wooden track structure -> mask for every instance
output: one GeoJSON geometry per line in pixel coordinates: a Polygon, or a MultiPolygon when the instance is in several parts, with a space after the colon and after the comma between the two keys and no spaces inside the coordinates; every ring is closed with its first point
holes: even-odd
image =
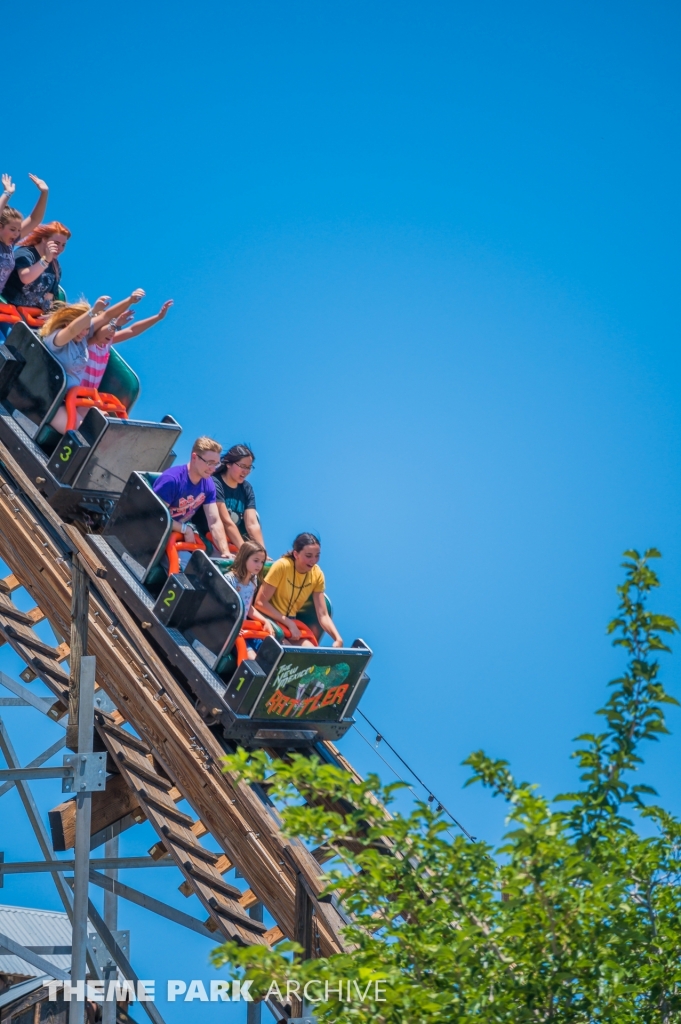
{"type": "MultiPolygon", "coordinates": [[[[157,854],[170,855],[184,876],[183,893],[196,894],[208,914],[207,927],[217,935],[244,943],[272,945],[284,937],[301,940],[309,948],[312,916],[315,926],[317,955],[327,956],[343,950],[342,927],[346,920],[335,904],[321,897],[325,882],[319,860],[301,842],[283,836],[275,809],[264,794],[221,770],[225,750],[150,643],[147,636],[106,581],[106,572],[86,536],[64,522],[50,507],[4,445],[0,444],[0,556],[13,575],[0,583],[0,644],[8,643],[26,664],[22,679],[41,678],[56,698],[49,714],[57,720],[68,707],[69,677],[61,665],[70,652],[65,642],[52,647],[37,637],[32,626],[45,617],[59,637],[70,636],[72,567],[76,560],[90,579],[88,653],[97,657],[97,683],[119,711],[113,713],[95,712],[95,728],[102,749],[108,750],[110,769],[119,773],[129,792],[118,793],[123,813],[132,812],[131,822],[147,819],[158,835],[157,854]],[[11,599],[12,590],[23,586],[37,606],[27,613],[17,610],[11,599]],[[270,929],[247,915],[248,908],[260,901],[277,923],[270,929]],[[224,881],[222,875],[235,866],[250,886],[244,893],[224,881]],[[200,844],[201,837],[210,834],[223,852],[218,856],[200,844]],[[184,798],[198,816],[196,820],[175,807],[184,798]],[[136,733],[122,727],[126,721],[136,733]]],[[[325,745],[330,758],[352,772],[352,768],[329,742],[325,745]]]]}

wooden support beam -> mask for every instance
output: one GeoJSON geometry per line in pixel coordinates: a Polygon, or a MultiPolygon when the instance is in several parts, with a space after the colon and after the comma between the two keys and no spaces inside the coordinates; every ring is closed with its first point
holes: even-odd
{"type": "MultiPolygon", "coordinates": [[[[106,791],[94,793],[92,799],[92,818],[91,831],[93,835],[130,814],[140,822],[145,820],[145,816],[136,797],[119,774],[107,777],[106,791]]],[[[52,836],[53,848],[59,853],[73,848],[75,843],[75,799],[71,798],[49,811],[48,815],[52,836]]]]}
{"type": "MultiPolygon", "coordinates": [[[[295,911],[296,915],[294,940],[302,946],[302,952],[299,956],[303,960],[311,959],[313,955],[313,905],[302,877],[297,875],[295,911]]],[[[291,1000],[291,1017],[303,1017],[304,1008],[302,999],[294,995],[291,1000]]]]}
{"type": "MultiPolygon", "coordinates": [[[[54,660],[60,664],[69,659],[70,651],[69,645],[63,642],[54,649],[54,660]]],[[[20,677],[24,682],[29,683],[37,678],[37,674],[31,667],[27,667],[20,673],[20,677]]]]}
{"type": "Polygon", "coordinates": [[[79,685],[81,662],[82,656],[87,655],[88,639],[89,594],[89,580],[78,553],[72,555],[71,576],[72,585],[71,590],[70,655],[69,665],[70,669],[69,694],[69,720],[66,732],[66,744],[71,750],[78,751],[79,685]]]}
{"type": "Polygon", "coordinates": [[[12,573],[0,580],[0,592],[7,595],[20,588],[22,585],[18,578],[12,573]]]}

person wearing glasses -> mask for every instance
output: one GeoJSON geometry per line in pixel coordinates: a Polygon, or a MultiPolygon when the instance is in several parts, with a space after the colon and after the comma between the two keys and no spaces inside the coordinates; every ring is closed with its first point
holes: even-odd
{"type": "MultiPolygon", "coordinates": [[[[229,542],[232,548],[238,551],[246,539],[266,548],[257,512],[253,487],[246,480],[252,469],[255,457],[248,445],[243,443],[232,446],[223,456],[214,478],[216,493],[217,508],[229,542]]],[[[198,529],[205,534],[210,527],[204,522],[204,518],[200,512],[196,520],[198,529]]]]}
{"type": "MultiPolygon", "coordinates": [[[[222,448],[220,443],[204,435],[193,443],[189,464],[171,467],[160,474],[153,485],[153,489],[169,508],[173,531],[183,534],[187,542],[192,543],[197,539],[191,522],[197,510],[202,509],[213,538],[213,545],[221,557],[229,557],[229,550],[224,529],[216,504],[216,490],[213,475],[220,465],[220,455],[222,448]]],[[[190,552],[181,552],[182,556],[189,556],[190,552]]]]}

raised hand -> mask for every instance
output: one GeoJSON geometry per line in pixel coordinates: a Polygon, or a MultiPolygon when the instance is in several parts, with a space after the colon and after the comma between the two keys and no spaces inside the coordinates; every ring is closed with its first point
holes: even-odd
{"type": "Polygon", "coordinates": [[[46,243],[46,249],[44,258],[49,262],[51,262],[56,259],[59,254],[59,247],[58,243],[50,239],[46,243]]]}
{"type": "Polygon", "coordinates": [[[10,195],[14,193],[16,186],[12,181],[11,176],[3,173],[1,178],[4,191],[10,195]]]}
{"type": "Polygon", "coordinates": [[[30,173],[28,174],[29,178],[31,179],[41,192],[49,192],[48,186],[45,181],[30,173]]]}
{"type": "Polygon", "coordinates": [[[169,309],[173,304],[173,300],[167,300],[162,306],[157,316],[159,320],[164,319],[169,309]]]}
{"type": "Polygon", "coordinates": [[[104,311],[107,307],[111,301],[110,296],[100,296],[96,301],[92,307],[92,315],[94,316],[104,311]]]}
{"type": "Polygon", "coordinates": [[[128,309],[116,317],[116,325],[119,329],[125,326],[133,320],[135,315],[135,311],[128,309]]]}
{"type": "Polygon", "coordinates": [[[140,301],[144,298],[146,294],[144,290],[140,288],[133,291],[130,298],[133,303],[136,303],[140,301]]]}

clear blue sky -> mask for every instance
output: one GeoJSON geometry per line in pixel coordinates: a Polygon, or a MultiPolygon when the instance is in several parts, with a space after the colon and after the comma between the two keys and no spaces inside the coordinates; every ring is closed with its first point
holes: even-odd
{"type": "MultiPolygon", "coordinates": [[[[364,709],[476,835],[495,841],[503,829],[503,808],[476,789],[462,791],[465,754],[481,746],[551,794],[572,784],[571,738],[588,727],[622,661],[605,637],[624,547],[658,545],[664,554],[659,608],[681,616],[679,348],[679,8],[669,2],[476,3],[203,3],[46,4],[42,1],[13,10],[11,35],[21,56],[10,79],[23,94],[7,106],[3,169],[20,182],[16,202],[27,211],[34,197],[26,173],[43,175],[51,186],[49,213],[74,231],[62,263],[69,297],[147,289],[144,315],[172,296],[176,304],[164,324],[123,351],[144,380],[139,412],[152,419],[171,411],[185,427],[181,456],[197,433],[211,432],[227,445],[246,438],[258,454],[253,480],[269,546],[278,554],[301,528],[322,531],[324,568],[343,635],[364,637],[376,651],[364,709]]],[[[153,948],[154,920],[125,906],[121,917],[133,927],[133,956],[146,976],[208,976],[205,941],[174,929],[166,949],[153,948]]],[[[672,736],[650,751],[644,775],[680,813],[681,715],[671,710],[672,736]]],[[[56,906],[47,881],[29,887],[12,879],[0,895],[2,901],[56,906]]],[[[20,745],[26,757],[48,743],[23,709],[5,717],[27,727],[20,745]]],[[[12,835],[2,841],[8,858],[34,856],[34,847],[12,818],[12,835]]],[[[359,736],[348,736],[343,749],[361,769],[381,767],[359,736]]],[[[213,1024],[223,1011],[195,1004],[187,1019],[213,1024]]],[[[168,897],[168,886],[146,875],[133,882],[168,897]]],[[[678,694],[679,663],[671,661],[664,680],[678,694]]],[[[130,834],[128,849],[146,849],[152,838],[130,834]]],[[[39,792],[46,808],[59,801],[44,783],[39,792]]]]}

